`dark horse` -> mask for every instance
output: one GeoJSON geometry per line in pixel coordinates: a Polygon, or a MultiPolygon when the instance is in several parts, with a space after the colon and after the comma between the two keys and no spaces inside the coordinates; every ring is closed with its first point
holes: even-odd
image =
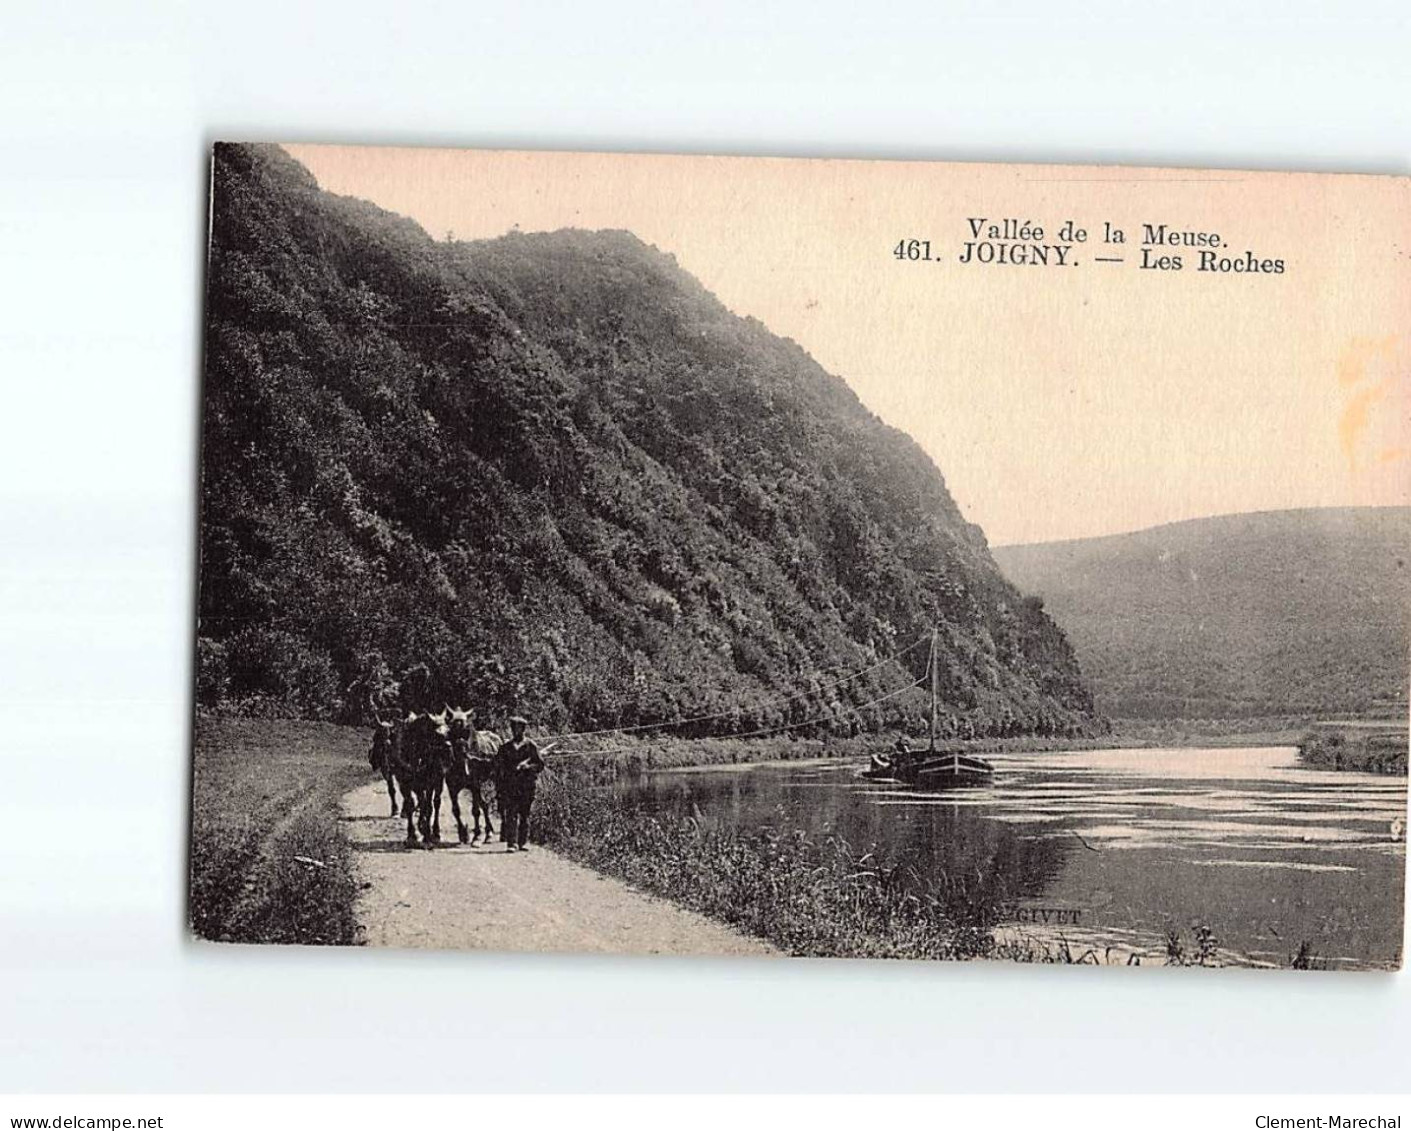
{"type": "Polygon", "coordinates": [[[402,790],[403,800],[402,814],[407,820],[407,847],[417,847],[417,835],[420,831],[422,844],[429,848],[440,841],[439,824],[439,805],[442,783],[458,761],[452,746],[448,727],[434,716],[414,714],[397,726],[391,749],[393,773],[402,790]]]}
{"type": "MultiPolygon", "coordinates": [[[[481,818],[484,818],[484,839],[488,840],[495,830],[491,822],[490,809],[485,799],[485,786],[492,781],[494,758],[501,741],[494,732],[477,730],[473,720],[473,710],[447,707],[435,719],[445,723],[454,756],[444,775],[444,784],[450,800],[460,842],[474,844],[482,839],[481,818]],[[470,790],[474,828],[472,837],[464,822],[458,796],[464,790],[470,790]]],[[[435,805],[439,815],[439,790],[435,805]]]]}
{"type": "Polygon", "coordinates": [[[394,747],[398,739],[398,726],[396,722],[384,720],[379,716],[375,716],[375,723],[371,747],[369,753],[369,762],[372,768],[384,778],[390,802],[390,815],[395,817],[398,813],[397,796],[394,780],[394,747]]]}

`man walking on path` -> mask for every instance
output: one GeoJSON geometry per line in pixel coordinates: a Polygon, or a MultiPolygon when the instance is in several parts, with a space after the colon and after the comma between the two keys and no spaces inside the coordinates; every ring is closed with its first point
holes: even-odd
{"type": "Polygon", "coordinates": [[[507,851],[526,850],[529,832],[530,810],[534,799],[538,775],[546,766],[537,745],[526,737],[527,720],[519,715],[510,719],[512,738],[501,745],[496,758],[497,788],[503,790],[504,804],[502,810],[502,835],[507,844],[507,851]]]}

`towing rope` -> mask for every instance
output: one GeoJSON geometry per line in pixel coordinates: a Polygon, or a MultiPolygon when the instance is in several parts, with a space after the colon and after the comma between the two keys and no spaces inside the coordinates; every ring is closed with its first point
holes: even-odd
{"type": "MultiPolygon", "coordinates": [[[[673,728],[732,717],[742,709],[737,707],[729,710],[674,720],[625,727],[609,728],[554,734],[546,736],[559,743],[575,739],[614,734],[629,734],[658,729],[673,728]]],[[[900,651],[875,663],[810,690],[756,703],[745,709],[760,710],[813,696],[861,677],[900,659],[930,640],[929,632],[900,651]]],[[[743,734],[718,736],[729,738],[755,737],[788,726],[743,734]]],[[[861,710],[911,688],[907,687],[871,702],[859,705],[853,710],[861,710]]],[[[810,725],[806,722],[788,725],[794,727],[810,725]]],[[[831,716],[821,716],[811,723],[831,716]]]]}
{"type": "MultiPolygon", "coordinates": [[[[754,738],[804,727],[831,720],[836,717],[832,711],[803,721],[734,734],[710,736],[715,739],[741,739],[754,738]]],[[[564,751],[554,754],[555,758],[605,756],[638,751],[641,745],[632,745],[580,751],[564,751]]],[[[924,676],[916,681],[849,709],[853,711],[860,711],[887,701],[921,686],[926,681],[924,676]]],[[[557,737],[551,745],[557,745],[570,736],[557,737]]],[[[591,733],[615,733],[610,730],[591,733]]],[[[677,723],[660,725],[683,725],[677,723]]]]}

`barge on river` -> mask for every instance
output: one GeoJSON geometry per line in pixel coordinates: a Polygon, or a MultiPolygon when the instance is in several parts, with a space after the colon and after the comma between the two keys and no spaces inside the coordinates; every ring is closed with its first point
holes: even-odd
{"type": "Polygon", "coordinates": [[[931,698],[928,749],[915,751],[908,749],[903,739],[887,754],[873,754],[869,768],[862,775],[872,780],[891,781],[927,789],[939,789],[965,785],[986,784],[993,778],[994,768],[988,761],[957,749],[938,749],[936,736],[938,699],[937,633],[933,628],[928,659],[928,670],[931,698]]]}

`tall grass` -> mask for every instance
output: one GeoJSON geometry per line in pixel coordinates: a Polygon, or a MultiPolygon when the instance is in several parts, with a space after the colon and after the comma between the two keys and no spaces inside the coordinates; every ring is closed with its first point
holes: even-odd
{"type": "Polygon", "coordinates": [[[1379,725],[1339,726],[1335,724],[1317,724],[1301,737],[1298,744],[1300,761],[1312,767],[1373,773],[1406,775],[1408,767],[1408,735],[1406,725],[1398,722],[1379,725]]]}
{"type": "Polygon", "coordinates": [[[203,718],[198,720],[195,748],[190,855],[189,921],[194,935],[205,940],[256,943],[347,944],[359,941],[353,906],[357,888],[352,869],[351,850],[340,823],[341,794],[369,779],[362,732],[312,722],[203,718]]]}
{"type": "Polygon", "coordinates": [[[785,824],[750,834],[703,816],[664,818],[626,810],[603,791],[593,791],[558,775],[544,782],[536,812],[536,835],[556,850],[592,868],[769,941],[794,955],[952,959],[984,956],[994,947],[991,932],[1000,905],[981,899],[963,882],[938,879],[923,885],[856,852],[847,842],[832,836],[816,839],[785,824]]]}

